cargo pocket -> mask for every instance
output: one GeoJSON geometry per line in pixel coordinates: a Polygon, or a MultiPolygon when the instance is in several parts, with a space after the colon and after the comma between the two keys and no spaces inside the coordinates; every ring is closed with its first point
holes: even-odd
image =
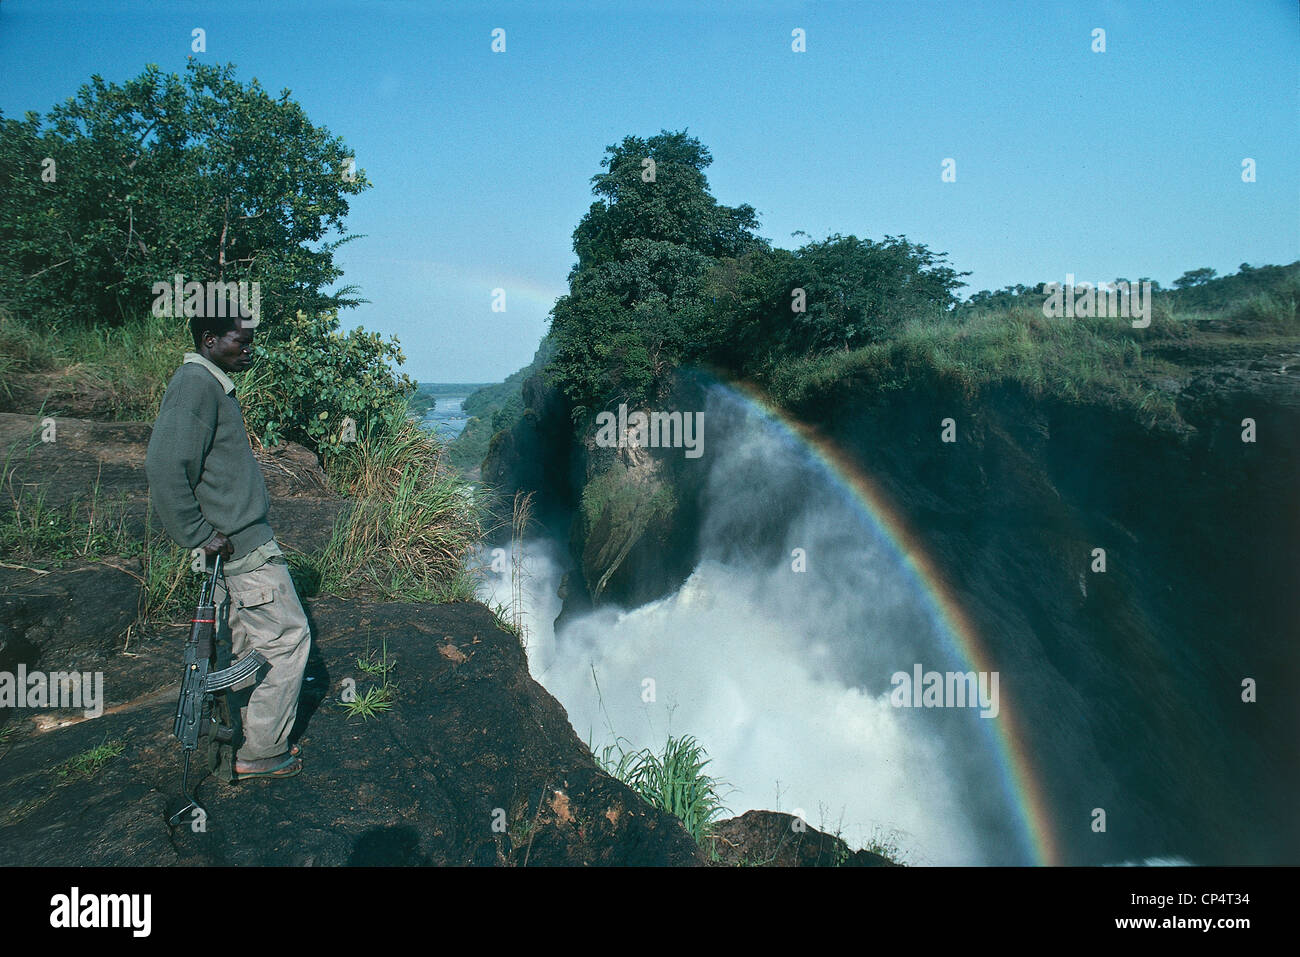
{"type": "Polygon", "coordinates": [[[230,596],[233,606],[241,610],[253,608],[269,603],[273,598],[273,590],[269,585],[242,590],[230,589],[230,596]]]}

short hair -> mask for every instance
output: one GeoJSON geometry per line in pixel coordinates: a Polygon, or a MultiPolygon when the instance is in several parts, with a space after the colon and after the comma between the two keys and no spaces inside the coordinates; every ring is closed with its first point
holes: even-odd
{"type": "Polygon", "coordinates": [[[239,328],[239,317],[234,315],[209,317],[197,315],[189,319],[189,326],[196,350],[201,347],[201,341],[204,333],[209,331],[221,338],[231,331],[239,328]]]}

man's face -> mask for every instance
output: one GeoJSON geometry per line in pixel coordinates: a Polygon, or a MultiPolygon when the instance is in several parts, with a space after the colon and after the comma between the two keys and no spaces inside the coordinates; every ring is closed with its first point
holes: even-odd
{"type": "Polygon", "coordinates": [[[237,327],[219,338],[210,333],[204,336],[202,355],[230,375],[247,369],[252,362],[252,345],[254,337],[254,329],[245,327],[237,327]]]}

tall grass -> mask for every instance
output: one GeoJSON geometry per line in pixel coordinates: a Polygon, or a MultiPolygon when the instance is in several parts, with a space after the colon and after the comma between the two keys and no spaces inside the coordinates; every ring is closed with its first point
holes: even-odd
{"type": "Polygon", "coordinates": [[[354,594],[358,585],[390,599],[431,600],[468,600],[474,597],[474,581],[466,567],[466,557],[482,536],[483,502],[472,487],[464,483],[444,458],[444,447],[429,433],[408,419],[391,432],[365,436],[329,454],[324,466],[333,487],[353,500],[337,521],[319,562],[322,591],[337,594],[354,594]]]}
{"type": "Polygon", "coordinates": [[[531,520],[533,492],[516,492],[513,503],[512,520],[511,583],[512,587],[511,606],[511,621],[514,632],[519,636],[521,641],[527,644],[524,618],[525,594],[525,573],[523,541],[529,529],[531,520]]]}
{"type": "Polygon", "coordinates": [[[39,387],[53,397],[56,406],[59,396],[82,396],[94,401],[98,417],[127,421],[153,421],[170,377],[179,364],[183,353],[194,348],[184,320],[153,316],[150,311],[130,318],[121,326],[69,324],[59,327],[40,327],[0,310],[0,391],[12,400],[19,375],[40,378],[39,387]]]}
{"type": "Polygon", "coordinates": [[[1169,363],[1144,349],[1143,342],[1179,339],[1193,334],[1188,325],[1174,320],[1158,306],[1147,330],[1134,330],[1127,318],[1068,320],[1046,318],[1037,308],[1021,306],[999,312],[977,312],[947,323],[908,322],[887,340],[854,350],[803,357],[772,371],[769,380],[774,399],[792,409],[850,389],[879,394],[919,384],[943,384],[972,397],[988,386],[1014,382],[1035,396],[1048,396],[1073,402],[1090,401],[1136,410],[1151,421],[1176,421],[1177,413],[1172,396],[1160,392],[1153,398],[1151,380],[1171,370],[1169,363]]]}
{"type": "Polygon", "coordinates": [[[690,735],[676,738],[670,735],[661,754],[648,749],[625,751],[619,742],[604,748],[595,758],[603,770],[629,786],[650,804],[679,818],[697,844],[703,844],[714,821],[728,809],[723,806],[717,790],[722,783],[704,772],[710,762],[703,747],[690,735]]]}
{"type": "Polygon", "coordinates": [[[1150,327],[1135,330],[1128,317],[1054,318],[1044,316],[1040,305],[1022,304],[1000,309],[975,309],[941,322],[916,319],[903,324],[888,338],[861,348],[796,357],[765,370],[759,376],[777,403],[793,409],[835,400],[849,391],[878,395],[910,386],[943,385],[973,397],[987,387],[1015,383],[1033,395],[1126,409],[1149,425],[1179,425],[1174,391],[1157,387],[1157,379],[1178,378],[1184,371],[1174,360],[1184,354],[1198,360],[1240,357],[1243,343],[1261,348],[1294,348],[1300,341],[1300,320],[1295,299],[1264,294],[1217,312],[1181,311],[1164,299],[1153,303],[1150,327]]]}
{"type": "Polygon", "coordinates": [[[139,503],[130,502],[124,494],[108,495],[96,481],[85,495],[75,496],[63,505],[50,504],[46,486],[21,486],[14,484],[14,448],[10,449],[0,469],[0,491],[7,507],[0,516],[0,562],[19,563],[42,570],[72,561],[104,562],[123,558],[128,564],[115,566],[141,582],[140,621],[151,624],[181,619],[192,597],[184,586],[191,557],[176,547],[162,531],[153,528],[151,512],[145,508],[142,538],[139,503]],[[139,574],[130,565],[134,558],[140,560],[139,574]]]}

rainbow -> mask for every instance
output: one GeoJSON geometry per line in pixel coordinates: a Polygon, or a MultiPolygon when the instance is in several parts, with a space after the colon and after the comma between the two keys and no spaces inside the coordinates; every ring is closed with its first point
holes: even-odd
{"type": "MultiPolygon", "coordinates": [[[[521,275],[511,275],[504,272],[487,270],[478,267],[429,259],[401,258],[386,258],[382,262],[411,267],[413,278],[424,284],[435,282],[441,291],[455,290],[469,298],[481,297],[486,310],[491,289],[505,289],[508,303],[514,305],[522,301],[548,316],[556,300],[568,293],[567,287],[521,275]]],[[[365,261],[361,259],[350,259],[353,263],[365,261]]]]}
{"type": "MultiPolygon", "coordinates": [[[[751,409],[803,446],[853,498],[864,516],[885,535],[922,588],[928,610],[943,634],[948,635],[959,658],[976,671],[997,671],[982,639],[947,581],[881,486],[861,466],[815,429],[776,407],[755,386],[739,383],[724,384],[714,379],[716,387],[751,409]]],[[[997,719],[978,722],[998,759],[998,768],[1004,790],[1019,811],[1026,842],[1038,864],[1060,865],[1061,859],[1044,795],[1032,768],[1026,740],[1015,717],[1016,707],[1004,684],[1000,692],[1001,709],[997,719]]]]}

